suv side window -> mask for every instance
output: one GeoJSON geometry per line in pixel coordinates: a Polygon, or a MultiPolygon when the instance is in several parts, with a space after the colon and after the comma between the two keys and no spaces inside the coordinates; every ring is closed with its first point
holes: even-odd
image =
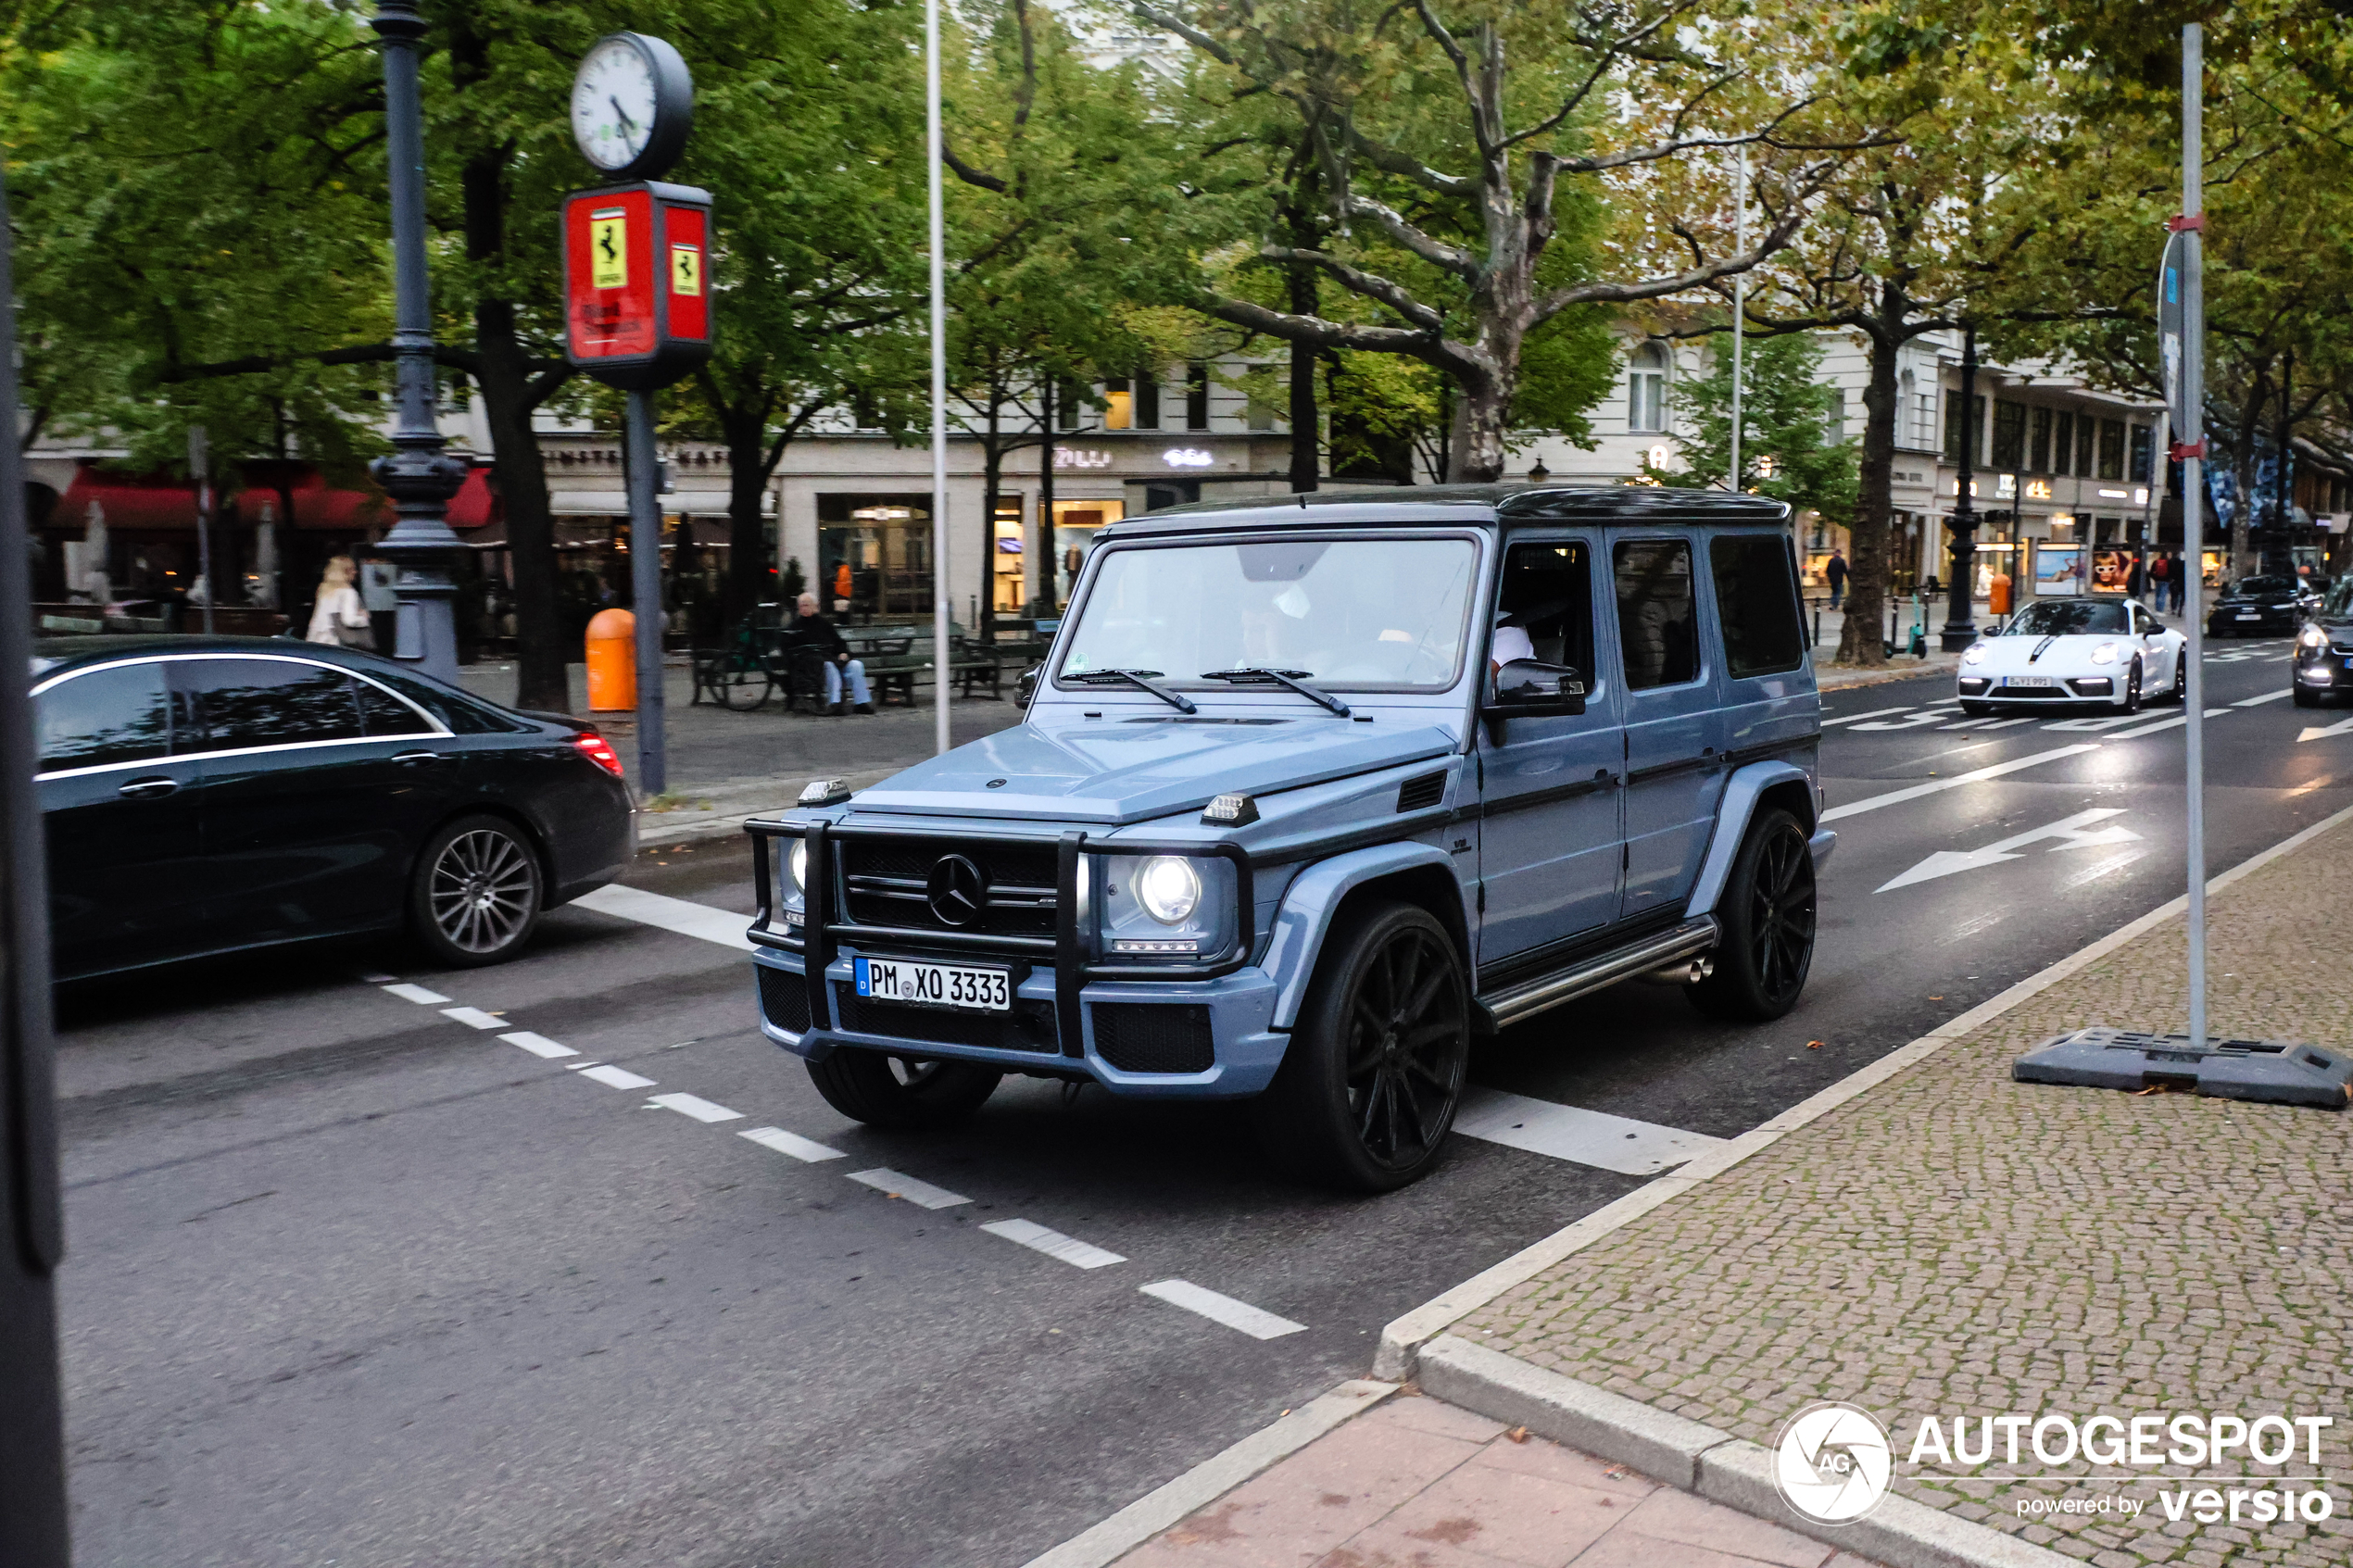
{"type": "Polygon", "coordinates": [[[1499,658],[1509,650],[1499,633],[1508,626],[1525,631],[1533,650],[1527,656],[1546,663],[1574,668],[1586,677],[1591,690],[1593,678],[1591,564],[1587,546],[1581,539],[1513,544],[1506,552],[1497,599],[1498,637],[1494,650],[1499,658]]]}
{"type": "Polygon", "coordinates": [[[221,659],[185,661],[181,676],[192,692],[205,728],[204,750],[210,752],[360,738],[364,733],[349,678],[341,671],[311,663],[275,659],[221,659]]]}
{"type": "Polygon", "coordinates": [[[1697,623],[1690,546],[1684,540],[1629,540],[1616,545],[1614,557],[1618,627],[1627,684],[1631,691],[1682,684],[1699,678],[1697,623]]]}
{"type": "Polygon", "coordinates": [[[163,666],[150,661],[115,666],[71,676],[43,692],[34,701],[39,772],[45,773],[161,758],[170,753],[170,709],[163,666]]]}
{"type": "Polygon", "coordinates": [[[1788,549],[1781,538],[1752,535],[1717,538],[1710,541],[1710,554],[1727,670],[1736,679],[1794,671],[1804,663],[1804,642],[1788,549]]]}

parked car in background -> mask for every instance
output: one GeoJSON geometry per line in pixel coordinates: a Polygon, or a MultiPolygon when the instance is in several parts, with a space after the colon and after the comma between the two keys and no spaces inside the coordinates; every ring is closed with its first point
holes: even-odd
{"type": "Polygon", "coordinates": [[[2208,608],[2207,634],[2215,638],[2253,635],[2285,635],[2296,632],[2303,618],[2322,602],[2320,593],[2296,577],[2282,574],[2243,576],[2225,584],[2208,608]]]}
{"type": "Polygon", "coordinates": [[[2291,677],[2293,701],[2301,708],[2317,706],[2333,694],[2353,691],[2353,574],[2336,580],[2320,607],[2297,634],[2291,677]]]}
{"type": "Polygon", "coordinates": [[[1815,948],[1817,868],[1835,840],[1819,823],[1819,710],[1782,503],[1693,491],[1508,485],[1351,491],[1164,509],[1107,525],[1097,537],[1023,721],[854,795],[821,781],[785,819],[752,822],[761,914],[751,929],[761,1024],[842,1113],[880,1127],[939,1128],[976,1110],[1008,1072],[1101,1085],[1115,1096],[1251,1099],[1271,1158],[1318,1183],[1365,1192],[1402,1186],[1437,1161],[1464,1087],[1471,1040],[1636,977],[1676,987],[1710,1017],[1760,1023],[1796,1007],[1815,948]]]}
{"type": "Polygon", "coordinates": [[[2135,599],[2046,598],[2031,603],[1994,635],[1982,638],[1964,651],[1957,678],[1957,695],[1966,714],[1982,716],[2014,706],[2098,703],[2127,713],[2138,710],[2145,697],[2158,693],[2180,701],[2186,692],[2186,640],[2135,599]]]}
{"type": "Polygon", "coordinates": [[[438,964],[459,967],[500,961],[523,948],[544,911],[613,880],[634,852],[634,810],[618,757],[593,728],[563,717],[514,712],[372,654],[280,639],[141,635],[47,638],[36,644],[31,675],[57,975],[69,980],[204,955],[329,936],[406,933],[438,964]]]}

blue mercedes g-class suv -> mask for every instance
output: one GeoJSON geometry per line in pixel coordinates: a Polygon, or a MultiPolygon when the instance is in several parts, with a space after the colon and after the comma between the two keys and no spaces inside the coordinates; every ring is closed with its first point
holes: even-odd
{"type": "Polygon", "coordinates": [[[800,1058],[833,1107],[875,1126],[937,1127],[974,1112],[1008,1072],[1096,1083],[1121,1096],[1255,1098],[1268,1152],[1310,1179],[1365,1191],[1395,1188],[1428,1170],[1453,1119],[1472,1039],[1630,977],[1672,982],[1713,1017],[1767,1021],[1793,1008],[1807,975],[1816,933],[1816,872],[1835,837],[1818,827],[1819,715],[1784,505],[1751,496],[1641,487],[1488,486],[1329,492],[1160,510],[1102,528],[1020,723],[856,793],[820,780],[786,817],[751,822],[761,907],[751,930],[763,1032],[800,1058]]]}

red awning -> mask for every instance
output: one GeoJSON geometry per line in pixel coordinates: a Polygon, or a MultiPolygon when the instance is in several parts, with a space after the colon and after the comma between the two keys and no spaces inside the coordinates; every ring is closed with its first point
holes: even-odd
{"type": "Polygon", "coordinates": [[[298,530],[353,533],[375,527],[389,528],[396,519],[389,498],[371,485],[363,490],[333,487],[310,464],[258,461],[243,465],[241,491],[233,497],[240,519],[247,522],[287,521],[282,513],[290,498],[293,509],[292,524],[298,530]]]}
{"type": "MultiPolygon", "coordinates": [[[[334,487],[311,465],[258,461],[245,465],[238,483],[216,502],[233,508],[240,522],[283,521],[288,499],[292,502],[294,526],[299,530],[355,533],[395,522],[394,508],[381,490],[334,487]]],[[[85,463],[50,513],[53,527],[86,526],[94,506],[107,527],[139,530],[194,530],[195,516],[195,492],[185,481],[160,474],[136,475],[108,472],[85,463]]],[[[487,465],[471,468],[447,513],[453,530],[483,528],[503,515],[487,465]]]]}

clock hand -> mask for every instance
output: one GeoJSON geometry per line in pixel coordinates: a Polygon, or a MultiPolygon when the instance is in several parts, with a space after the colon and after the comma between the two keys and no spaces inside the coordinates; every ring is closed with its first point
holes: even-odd
{"type": "Polygon", "coordinates": [[[625,131],[633,133],[637,128],[635,122],[619,103],[617,97],[609,95],[609,100],[611,104],[625,131]]]}

